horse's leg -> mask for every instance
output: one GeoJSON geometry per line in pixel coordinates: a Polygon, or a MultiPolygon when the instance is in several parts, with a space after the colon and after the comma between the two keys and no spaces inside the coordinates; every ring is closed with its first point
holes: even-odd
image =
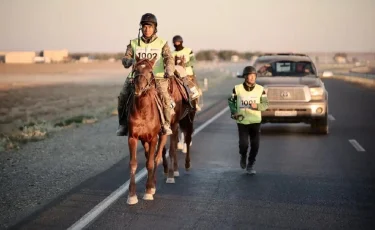
{"type": "Polygon", "coordinates": [[[150,149],[149,143],[144,141],[141,141],[145,151],[144,153],[145,155],[146,160],[147,158],[147,156],[149,152],[149,147],[150,149]]]}
{"type": "Polygon", "coordinates": [[[168,171],[167,172],[168,167],[166,158],[164,161],[165,155],[163,155],[163,153],[165,150],[165,145],[167,140],[167,136],[165,135],[160,135],[158,139],[159,139],[159,142],[156,154],[155,155],[154,165],[153,176],[152,174],[153,180],[153,186],[151,190],[151,194],[155,194],[156,190],[156,177],[157,167],[160,162],[161,164],[161,160],[163,160],[163,161],[164,171],[166,175],[168,171]],[[163,159],[162,158],[163,156],[163,159]]]}
{"type": "MultiPolygon", "coordinates": [[[[173,155],[172,153],[173,159],[173,164],[174,176],[177,177],[179,176],[178,164],[177,149],[178,136],[179,132],[179,126],[177,121],[173,126],[172,128],[172,132],[176,134],[172,134],[172,139],[174,139],[175,143],[175,145],[170,147],[173,147],[173,155]]],[[[170,153],[171,155],[171,152],[170,153]]]]}
{"type": "Polygon", "coordinates": [[[182,150],[184,146],[184,134],[182,131],[180,135],[181,139],[180,137],[177,147],[179,150],[182,150]]]}
{"type": "Polygon", "coordinates": [[[169,153],[169,161],[170,159],[168,166],[168,173],[166,183],[175,183],[174,175],[173,170],[173,151],[175,144],[175,139],[176,138],[173,136],[177,134],[173,134],[171,135],[170,136],[169,153]]]}
{"type": "Polygon", "coordinates": [[[166,150],[165,146],[167,141],[167,136],[165,135],[160,135],[159,138],[159,143],[156,155],[155,162],[157,164],[162,163],[164,168],[164,172],[165,174],[169,171],[167,171],[168,166],[167,163],[168,163],[165,154],[166,156],[166,150]]]}
{"type": "Polygon", "coordinates": [[[178,137],[178,128],[177,123],[171,125],[172,133],[172,135],[170,135],[170,142],[169,155],[170,163],[168,167],[168,177],[166,183],[175,183],[174,175],[175,176],[179,176],[178,170],[176,148],[176,144],[178,137]]]}
{"type": "Polygon", "coordinates": [[[167,152],[165,147],[163,147],[162,152],[163,165],[164,171],[164,175],[167,176],[168,174],[168,160],[166,156],[166,152],[167,152]]]}
{"type": "Polygon", "coordinates": [[[194,125],[193,121],[194,121],[195,112],[191,112],[193,113],[189,113],[184,119],[184,121],[183,121],[186,128],[185,133],[185,141],[186,147],[185,166],[185,170],[188,172],[191,166],[190,161],[190,148],[192,140],[192,135],[194,131],[193,125],[194,125]],[[189,117],[190,115],[190,119],[189,117]]]}
{"type": "Polygon", "coordinates": [[[130,164],[129,162],[130,170],[130,176],[129,193],[127,201],[128,204],[131,205],[138,203],[136,192],[135,175],[137,167],[137,161],[136,157],[137,147],[137,139],[132,137],[129,137],[128,140],[129,149],[130,153],[130,164]]]}
{"type": "Polygon", "coordinates": [[[154,162],[155,156],[155,152],[157,144],[158,139],[156,135],[151,141],[149,145],[150,148],[149,149],[147,156],[146,166],[148,171],[148,173],[146,185],[146,191],[143,198],[145,200],[153,200],[153,196],[154,192],[152,191],[155,187],[154,182],[154,170],[156,170],[155,165],[155,160],[154,162]]]}

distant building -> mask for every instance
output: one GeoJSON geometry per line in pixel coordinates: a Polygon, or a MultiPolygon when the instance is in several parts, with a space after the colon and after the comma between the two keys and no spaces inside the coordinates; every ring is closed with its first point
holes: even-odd
{"type": "Polygon", "coordinates": [[[5,63],[5,55],[7,52],[0,51],[0,63],[5,63]]]}
{"type": "Polygon", "coordinates": [[[231,57],[231,61],[234,62],[238,62],[239,60],[239,56],[237,55],[232,55],[231,57]]]}
{"type": "Polygon", "coordinates": [[[8,64],[13,63],[11,64],[20,63],[25,63],[23,64],[30,63],[34,63],[34,59],[36,55],[36,53],[34,52],[27,52],[19,51],[16,51],[12,52],[6,52],[5,55],[4,62],[8,64]]]}
{"type": "Polygon", "coordinates": [[[62,50],[44,50],[41,52],[41,56],[45,58],[45,60],[49,60],[51,62],[61,62],[65,61],[68,57],[69,53],[68,54],[68,50],[64,49],[62,50]]]}

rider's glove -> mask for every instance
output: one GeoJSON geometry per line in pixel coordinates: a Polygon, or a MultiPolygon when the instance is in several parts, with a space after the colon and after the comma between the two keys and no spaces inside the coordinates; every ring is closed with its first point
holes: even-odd
{"type": "Polygon", "coordinates": [[[123,66],[126,68],[128,68],[134,64],[135,64],[135,60],[133,59],[131,59],[123,58],[122,61],[123,66]]]}

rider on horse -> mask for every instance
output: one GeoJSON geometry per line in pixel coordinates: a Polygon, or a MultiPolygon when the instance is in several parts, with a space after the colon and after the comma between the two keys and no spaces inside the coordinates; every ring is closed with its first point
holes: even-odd
{"type": "MultiPolygon", "coordinates": [[[[183,38],[179,35],[177,35],[173,37],[173,44],[176,50],[172,53],[174,57],[182,57],[185,61],[184,65],[186,74],[187,76],[191,77],[197,88],[199,88],[199,87],[195,78],[195,74],[193,69],[196,62],[196,59],[194,54],[191,48],[185,47],[183,45],[183,38]]],[[[196,110],[199,112],[200,108],[197,102],[196,105],[196,110]]],[[[174,63],[177,65],[180,63],[174,63]]],[[[178,70],[177,67],[176,70],[178,70]]]]}
{"type": "MultiPolygon", "coordinates": [[[[165,119],[165,123],[163,125],[164,134],[171,135],[172,131],[170,127],[171,115],[171,98],[168,92],[168,81],[174,74],[175,69],[174,60],[166,40],[160,38],[156,36],[157,28],[157,21],[156,16],[150,13],[146,13],[141,17],[140,24],[143,36],[133,39],[127,47],[126,53],[121,62],[126,69],[135,64],[135,56],[137,55],[139,59],[147,58],[151,60],[156,56],[157,60],[153,68],[153,73],[155,77],[157,89],[160,98],[163,103],[163,111],[165,119]]],[[[118,98],[118,105],[119,127],[117,131],[117,136],[126,136],[128,133],[128,128],[127,113],[126,109],[130,94],[132,85],[131,82],[133,77],[133,73],[131,73],[126,80],[118,98]]]]}

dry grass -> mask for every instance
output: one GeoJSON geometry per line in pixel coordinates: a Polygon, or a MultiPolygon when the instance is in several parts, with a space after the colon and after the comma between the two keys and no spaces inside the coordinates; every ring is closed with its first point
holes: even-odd
{"type": "MultiPolygon", "coordinates": [[[[124,81],[129,71],[124,69],[120,62],[96,62],[92,63],[44,64],[5,65],[0,63],[0,152],[6,149],[17,149],[23,142],[36,141],[46,138],[52,133],[59,130],[83,124],[92,124],[104,118],[117,115],[117,97],[122,87],[124,81]]],[[[201,65],[219,69],[219,65],[203,63],[197,65],[198,69],[201,65]]]]}
{"type": "Polygon", "coordinates": [[[117,105],[117,96],[121,89],[122,85],[127,73],[122,67],[120,63],[111,63],[68,64],[54,64],[0,65],[0,117],[0,150],[17,148],[23,143],[45,139],[49,135],[54,132],[69,127],[74,127],[80,124],[92,124],[103,118],[115,115],[114,111],[117,105]]]}
{"type": "MultiPolygon", "coordinates": [[[[112,115],[113,111],[117,104],[117,95],[121,88],[121,85],[90,85],[60,84],[62,85],[44,86],[38,86],[30,88],[16,89],[5,91],[0,91],[0,99],[1,103],[0,116],[0,133],[7,137],[6,140],[16,142],[24,142],[38,140],[45,138],[48,134],[63,127],[69,127],[75,124],[89,124],[94,123],[98,120],[112,115]]],[[[9,147],[17,145],[15,143],[9,147]]]]}

